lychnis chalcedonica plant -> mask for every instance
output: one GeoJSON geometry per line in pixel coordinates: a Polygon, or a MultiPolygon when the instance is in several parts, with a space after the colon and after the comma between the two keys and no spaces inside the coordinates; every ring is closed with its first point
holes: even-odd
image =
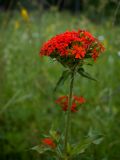
{"type": "Polygon", "coordinates": [[[79,95],[78,96],[73,94],[74,81],[77,74],[81,75],[82,76],[91,80],[97,80],[90,76],[90,74],[85,71],[84,66],[85,65],[93,64],[100,55],[104,50],[104,48],[102,44],[96,38],[92,36],[92,34],[87,31],[83,30],[80,30],[76,31],[67,31],[61,34],[57,35],[49,40],[44,44],[43,45],[40,51],[40,56],[48,56],[53,59],[60,63],[64,66],[65,69],[62,74],[56,85],[55,90],[68,78],[70,78],[69,90],[69,94],[68,95],[64,95],[60,97],[55,101],[57,105],[59,105],[61,108],[65,113],[66,120],[65,123],[63,131],[61,131],[61,134],[56,131],[52,130],[51,129],[49,135],[41,140],[41,144],[32,148],[32,149],[36,150],[40,154],[44,154],[49,153],[50,157],[54,157],[54,159],[67,160],[69,160],[84,152],[91,144],[99,144],[103,138],[102,137],[101,135],[93,135],[91,132],[84,140],[80,140],[80,142],[75,143],[71,143],[70,138],[70,132],[71,114],[74,114],[79,111],[79,110],[84,103],[86,103],[86,99],[83,96],[79,95]]]}

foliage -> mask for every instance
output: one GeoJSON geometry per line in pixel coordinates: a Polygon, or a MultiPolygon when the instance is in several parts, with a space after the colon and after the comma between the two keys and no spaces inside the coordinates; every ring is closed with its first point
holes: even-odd
{"type": "Polygon", "coordinates": [[[44,10],[51,9],[52,11],[59,10],[68,10],[75,13],[80,12],[80,14],[86,14],[86,16],[90,18],[92,21],[97,23],[107,21],[105,20],[109,18],[113,20],[115,24],[120,24],[120,18],[119,20],[120,15],[120,11],[119,6],[120,8],[120,4],[119,0],[95,0],[73,0],[35,0],[0,0],[0,8],[3,8],[7,10],[14,9],[19,9],[20,6],[18,5],[24,6],[29,9],[35,9],[33,10],[40,9],[40,8],[44,10]],[[117,13],[116,15],[116,11],[117,9],[117,13]],[[118,6],[118,10],[117,8],[118,6]]]}
{"type": "MultiPolygon", "coordinates": [[[[79,112],[77,117],[73,116],[73,126],[72,135],[74,136],[74,140],[78,141],[78,134],[81,139],[85,139],[84,135],[88,136],[87,132],[89,128],[97,129],[96,130],[98,136],[102,132],[104,139],[99,146],[91,143],[92,147],[86,149],[86,153],[82,153],[75,158],[75,160],[79,159],[84,160],[102,159],[111,160],[119,160],[120,143],[119,139],[120,131],[119,127],[120,121],[120,109],[119,90],[120,74],[119,72],[120,64],[119,60],[120,56],[120,49],[119,45],[120,41],[119,37],[120,27],[112,27],[108,21],[101,25],[95,25],[86,18],[82,16],[73,16],[66,12],[61,13],[55,12],[46,12],[39,17],[39,13],[31,14],[31,24],[28,29],[28,26],[19,14],[15,12],[12,19],[8,23],[7,30],[1,27],[0,34],[0,46],[1,50],[0,55],[0,112],[0,158],[4,160],[15,159],[21,160],[34,159],[49,160],[49,157],[42,156],[38,157],[36,152],[30,151],[30,146],[32,147],[40,144],[41,135],[43,134],[43,127],[46,131],[47,135],[50,128],[56,128],[60,133],[61,124],[63,121],[63,114],[58,113],[58,109],[56,109],[56,105],[52,102],[52,97],[54,85],[61,72],[62,67],[56,65],[56,62],[53,63],[49,60],[44,58],[40,61],[38,53],[40,40],[41,43],[56,34],[65,31],[69,28],[71,31],[72,29],[85,28],[91,32],[100,39],[101,39],[107,48],[106,53],[101,56],[93,70],[93,76],[97,77],[98,83],[95,83],[87,80],[81,77],[81,81],[79,81],[79,74],[76,83],[75,91],[79,96],[79,92],[87,96],[89,103],[79,112]],[[20,25],[18,29],[15,29],[15,21],[19,21],[20,25]],[[75,130],[74,125],[78,126],[79,129],[75,130]],[[54,127],[52,122],[53,118],[55,122],[54,127]]],[[[69,80],[64,83],[64,89],[60,89],[60,94],[66,94],[66,87],[69,80]]],[[[90,65],[86,65],[85,70],[89,72],[91,70],[90,65]]],[[[0,19],[3,20],[5,15],[1,12],[0,19]]],[[[58,95],[56,94],[55,99],[58,95]]]]}

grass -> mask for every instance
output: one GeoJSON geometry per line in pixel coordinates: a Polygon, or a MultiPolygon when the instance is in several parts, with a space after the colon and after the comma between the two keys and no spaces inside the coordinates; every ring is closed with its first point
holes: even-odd
{"type": "MultiPolygon", "coordinates": [[[[78,76],[75,81],[74,93],[77,95],[83,95],[87,99],[87,103],[84,108],[80,110],[77,114],[73,115],[73,120],[72,136],[74,140],[78,141],[86,135],[91,128],[96,132],[104,134],[104,141],[97,147],[93,146],[84,153],[76,159],[87,160],[120,160],[120,142],[119,138],[120,132],[120,99],[119,101],[120,93],[120,75],[119,71],[120,65],[120,57],[118,53],[120,50],[120,40],[119,36],[120,28],[111,26],[111,22],[107,21],[103,24],[95,24],[83,16],[79,16],[71,15],[66,12],[60,13],[53,11],[38,13],[31,13],[30,25],[23,21],[19,13],[13,13],[8,24],[4,27],[1,26],[0,33],[0,49],[1,47],[0,56],[0,158],[3,160],[18,160],[37,159],[46,160],[45,156],[39,157],[36,153],[29,151],[29,148],[40,143],[40,139],[43,134],[47,134],[50,128],[52,127],[60,131],[64,122],[64,114],[54,103],[55,99],[60,95],[68,94],[67,88],[69,80],[53,95],[53,89],[63,69],[61,65],[51,61],[51,60],[46,57],[41,59],[38,54],[42,43],[55,35],[65,31],[80,28],[88,30],[94,35],[100,38],[102,37],[106,50],[106,51],[95,64],[93,67],[85,67],[92,75],[98,79],[98,82],[93,82],[78,76]],[[19,28],[15,30],[15,24],[17,20],[20,24],[19,28]]],[[[0,21],[5,21],[6,13],[2,13],[0,17],[0,21]]]]}

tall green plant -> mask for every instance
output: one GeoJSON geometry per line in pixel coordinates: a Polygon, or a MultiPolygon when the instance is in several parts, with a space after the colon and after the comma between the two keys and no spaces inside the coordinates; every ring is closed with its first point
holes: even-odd
{"type": "Polygon", "coordinates": [[[82,104],[86,102],[85,98],[82,96],[76,96],[73,94],[74,80],[76,75],[78,74],[82,76],[91,80],[95,80],[96,82],[96,79],[94,78],[84,70],[84,66],[85,64],[90,65],[92,65],[95,60],[99,57],[100,53],[104,51],[104,48],[102,44],[94,37],[88,32],[83,30],[78,30],[80,31],[73,31],[69,32],[69,31],[66,32],[56,36],[46,42],[41,49],[40,54],[41,56],[46,55],[44,56],[48,56],[62,64],[65,68],[65,71],[63,71],[62,75],[59,80],[55,88],[55,91],[62,84],[63,84],[66,79],[70,77],[69,93],[68,97],[67,95],[59,97],[56,101],[57,104],[61,106],[61,108],[65,113],[66,118],[65,125],[65,130],[62,131],[62,134],[60,134],[54,130],[50,130],[50,135],[49,135],[43,139],[42,138],[41,144],[32,148],[33,149],[37,151],[41,154],[46,154],[48,153],[56,159],[69,160],[74,157],[82,153],[92,144],[98,144],[102,141],[103,137],[100,135],[95,135],[91,132],[90,131],[86,139],[80,140],[80,142],[71,144],[71,142],[69,138],[70,136],[71,114],[72,113],[76,113],[79,109],[82,104]]]}

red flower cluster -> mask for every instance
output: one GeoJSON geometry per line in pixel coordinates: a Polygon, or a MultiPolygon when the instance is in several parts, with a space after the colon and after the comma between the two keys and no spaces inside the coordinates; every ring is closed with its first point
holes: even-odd
{"type": "Polygon", "coordinates": [[[88,57],[90,58],[91,56],[95,61],[99,54],[104,51],[104,48],[102,44],[88,32],[83,30],[79,30],[77,31],[67,31],[61,34],[57,35],[46,42],[42,47],[40,53],[41,57],[43,55],[50,56],[57,59],[58,56],[63,57],[69,57],[77,59],[82,59],[88,57]]]}
{"type": "Polygon", "coordinates": [[[54,139],[48,138],[44,138],[42,141],[43,144],[49,147],[54,149],[56,146],[56,145],[53,140],[54,139]]]}
{"type": "MultiPolygon", "coordinates": [[[[87,101],[83,98],[85,97],[79,96],[81,97],[75,96],[73,96],[73,99],[71,108],[71,112],[77,112],[78,111],[77,108],[78,110],[78,105],[85,103],[87,101]]],[[[63,111],[67,111],[68,107],[68,96],[62,96],[58,98],[55,102],[61,106],[63,111]]]]}

